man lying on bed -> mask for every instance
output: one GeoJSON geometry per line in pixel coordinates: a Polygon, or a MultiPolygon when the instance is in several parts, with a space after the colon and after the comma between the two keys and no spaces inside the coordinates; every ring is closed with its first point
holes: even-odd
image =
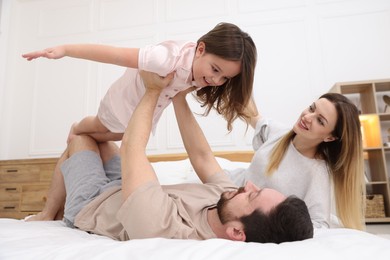
{"type": "Polygon", "coordinates": [[[277,191],[270,189],[261,189],[249,182],[244,187],[238,188],[232,184],[217,162],[185,99],[185,94],[178,94],[173,101],[176,115],[183,141],[191,162],[203,184],[184,184],[161,186],[151,165],[147,158],[145,151],[151,131],[153,112],[162,88],[170,82],[171,75],[164,79],[146,72],[143,76],[147,88],[144,96],[136,108],[125,132],[120,149],[112,142],[97,143],[88,136],[76,136],[69,144],[59,161],[54,174],[44,210],[30,220],[52,220],[62,216],[61,209],[65,202],[64,220],[68,226],[120,240],[160,237],[180,239],[200,239],[221,238],[237,241],[272,242],[277,243],[313,238],[313,228],[305,202],[295,197],[286,197],[277,191]]]}

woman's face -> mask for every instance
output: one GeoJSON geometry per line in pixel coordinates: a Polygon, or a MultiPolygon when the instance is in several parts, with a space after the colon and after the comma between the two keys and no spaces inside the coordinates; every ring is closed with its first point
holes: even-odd
{"type": "Polygon", "coordinates": [[[294,126],[293,129],[297,136],[310,140],[316,143],[327,142],[337,139],[331,134],[335,128],[337,120],[337,112],[334,104],[325,98],[321,98],[313,103],[308,108],[304,110],[294,126]]]}

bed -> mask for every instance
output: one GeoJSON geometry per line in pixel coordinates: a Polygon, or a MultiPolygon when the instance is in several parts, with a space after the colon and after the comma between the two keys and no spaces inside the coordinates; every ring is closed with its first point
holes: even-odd
{"type": "MultiPolygon", "coordinates": [[[[390,235],[376,235],[365,232],[341,228],[315,230],[314,238],[304,241],[275,244],[266,244],[235,242],[221,239],[212,239],[204,241],[167,239],[159,238],[136,240],[122,242],[74,229],[67,228],[63,221],[27,222],[17,219],[0,218],[0,259],[100,259],[221,259],[350,259],[390,259],[390,235]]],[[[150,156],[151,161],[162,184],[167,184],[199,181],[190,164],[183,154],[161,155],[150,156]]],[[[253,154],[245,152],[232,153],[226,152],[216,153],[219,162],[224,169],[246,168],[253,154]]]]}

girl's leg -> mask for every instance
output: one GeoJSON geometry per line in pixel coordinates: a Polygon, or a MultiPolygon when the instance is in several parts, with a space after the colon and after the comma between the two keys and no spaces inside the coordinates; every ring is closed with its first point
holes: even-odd
{"type": "Polygon", "coordinates": [[[101,142],[114,141],[118,141],[122,140],[123,134],[124,133],[116,133],[108,132],[103,134],[97,133],[89,135],[96,140],[96,141],[100,143],[101,142]]]}
{"type": "Polygon", "coordinates": [[[74,130],[75,134],[80,135],[92,133],[104,133],[109,131],[101,122],[97,116],[88,116],[83,119],[77,124],[74,126],[74,130]]]}
{"type": "Polygon", "coordinates": [[[68,144],[76,135],[88,135],[95,139],[97,142],[114,141],[118,141],[122,139],[124,133],[113,133],[108,130],[101,122],[97,116],[90,116],[86,117],[79,122],[72,125],[67,141],[68,144]]]}

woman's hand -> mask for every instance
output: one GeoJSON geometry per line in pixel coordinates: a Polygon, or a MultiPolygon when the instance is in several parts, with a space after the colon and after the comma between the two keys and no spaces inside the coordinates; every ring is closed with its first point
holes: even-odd
{"type": "Polygon", "coordinates": [[[66,53],[66,49],[64,45],[60,45],[62,46],[58,46],[45,49],[40,51],[36,51],[28,53],[22,55],[22,57],[27,59],[28,61],[32,61],[31,60],[43,57],[50,59],[59,59],[64,57],[66,53]]]}

